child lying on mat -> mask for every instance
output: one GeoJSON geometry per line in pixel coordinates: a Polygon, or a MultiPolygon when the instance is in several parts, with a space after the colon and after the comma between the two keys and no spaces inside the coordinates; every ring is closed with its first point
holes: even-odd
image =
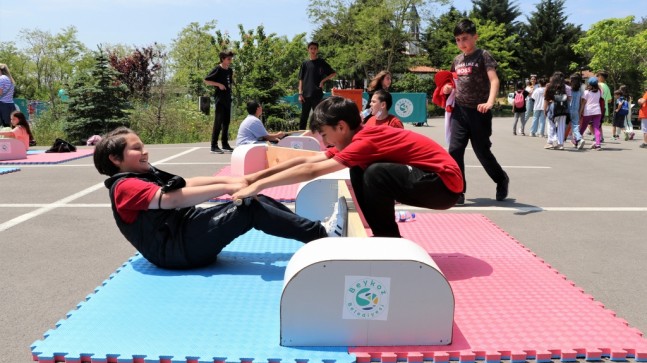
{"type": "Polygon", "coordinates": [[[181,269],[201,267],[213,263],[221,250],[237,237],[254,228],[272,235],[307,242],[324,237],[344,235],[347,211],[345,200],[341,199],[327,222],[312,221],[296,215],[281,203],[263,195],[218,205],[208,208],[200,208],[195,205],[225,194],[230,194],[247,184],[244,178],[224,176],[184,178],[156,169],[148,163],[149,155],[138,135],[128,128],[121,127],[109,133],[96,145],[94,153],[94,164],[99,173],[110,176],[104,183],[110,191],[110,198],[114,217],[118,227],[127,240],[150,262],[162,268],[181,269]]]}
{"type": "Polygon", "coordinates": [[[249,185],[234,193],[233,198],[242,198],[252,196],[269,187],[305,181],[349,167],[351,180],[357,202],[374,235],[382,237],[400,237],[399,229],[394,217],[394,205],[396,201],[409,205],[434,209],[448,209],[456,203],[463,188],[462,174],[456,162],[440,145],[428,138],[412,131],[390,127],[362,127],[356,104],[349,100],[333,96],[319,104],[312,115],[310,127],[312,131],[320,134],[326,144],[334,147],[313,156],[294,158],[267,169],[245,176],[249,185]]]}
{"type": "Polygon", "coordinates": [[[12,127],[11,131],[1,131],[0,136],[17,139],[21,141],[24,145],[26,151],[30,145],[30,140],[33,139],[28,121],[27,121],[25,116],[22,112],[16,111],[11,114],[11,123],[12,127]]]}

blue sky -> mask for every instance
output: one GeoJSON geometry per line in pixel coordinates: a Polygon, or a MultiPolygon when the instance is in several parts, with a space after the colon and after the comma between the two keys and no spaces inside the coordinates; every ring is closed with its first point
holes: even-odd
{"type": "MultiPolygon", "coordinates": [[[[4,0],[0,11],[0,41],[14,41],[19,48],[23,47],[19,34],[20,29],[38,29],[56,34],[64,27],[74,25],[78,31],[77,38],[89,47],[96,50],[96,44],[122,44],[138,46],[145,46],[156,42],[169,45],[182,29],[192,22],[204,23],[216,19],[218,28],[231,34],[233,39],[239,39],[237,25],[242,23],[247,30],[263,23],[267,32],[290,37],[305,31],[310,36],[314,27],[306,15],[307,0],[21,0],[4,0]]],[[[637,19],[647,16],[647,7],[638,4],[643,0],[566,0],[566,12],[571,23],[582,25],[585,30],[593,23],[605,18],[635,15],[637,19]]],[[[536,7],[539,0],[516,0],[523,14],[519,20],[524,21],[536,7]]],[[[460,10],[472,9],[472,0],[454,0],[454,6],[460,10]]],[[[446,11],[447,7],[436,9],[436,15],[446,11]]]]}

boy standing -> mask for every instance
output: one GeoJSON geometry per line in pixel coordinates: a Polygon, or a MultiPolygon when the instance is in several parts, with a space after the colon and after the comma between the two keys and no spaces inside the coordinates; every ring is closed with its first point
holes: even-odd
{"type": "Polygon", "coordinates": [[[413,131],[391,127],[361,127],[361,117],[354,102],[336,95],[325,100],[315,109],[310,126],[311,131],[319,133],[325,144],[334,146],[314,156],[290,159],[271,168],[245,176],[248,186],[235,193],[232,198],[243,198],[252,196],[269,187],[296,183],[305,181],[349,167],[350,177],[357,203],[375,237],[400,237],[399,229],[394,217],[396,201],[409,205],[433,209],[448,209],[455,204],[463,188],[461,172],[457,164],[441,146],[432,140],[413,131]]]}
{"type": "Polygon", "coordinates": [[[210,71],[204,80],[205,84],[215,87],[215,114],[211,140],[211,153],[217,153],[221,154],[225,151],[232,152],[233,148],[229,145],[228,140],[229,127],[231,115],[233,71],[230,67],[233,59],[234,53],[230,51],[223,51],[219,53],[220,64],[210,71]],[[222,150],[218,146],[218,139],[222,129],[222,150]]]}
{"type": "Polygon", "coordinates": [[[310,113],[321,101],[323,97],[323,89],[325,82],[335,77],[336,73],[325,60],[318,58],[318,49],[319,43],[312,41],[307,45],[309,59],[303,62],[298,75],[299,81],[298,88],[299,94],[298,98],[302,106],[302,110],[300,118],[300,130],[306,130],[308,119],[310,113]]]}
{"type": "Polygon", "coordinates": [[[272,235],[307,242],[324,237],[345,235],[346,205],[339,205],[325,226],[317,221],[311,221],[295,214],[282,204],[266,196],[246,200],[238,204],[230,202],[207,208],[195,207],[215,197],[235,191],[246,185],[245,179],[238,177],[197,177],[185,179],[154,168],[148,161],[148,153],[140,139],[132,130],[121,127],[109,133],[96,146],[94,154],[94,164],[99,173],[109,176],[104,185],[108,188],[115,222],[124,236],[148,261],[161,268],[184,269],[201,267],[213,263],[222,249],[239,236],[254,228],[272,235]]]}
{"type": "MultiPolygon", "coordinates": [[[[454,60],[450,71],[457,73],[456,88],[456,102],[452,115],[451,124],[452,130],[449,148],[449,153],[457,162],[463,176],[463,188],[458,204],[464,204],[466,187],[464,155],[467,144],[471,141],[474,152],[487,173],[496,184],[496,201],[504,201],[508,194],[509,177],[499,164],[491,151],[492,117],[491,110],[494,104],[499,85],[499,81],[496,71],[497,63],[487,51],[475,47],[478,37],[475,24],[467,18],[457,24],[454,30],[454,34],[457,46],[462,52],[454,60]]],[[[446,95],[452,91],[452,85],[446,85],[443,90],[446,95]]]]}

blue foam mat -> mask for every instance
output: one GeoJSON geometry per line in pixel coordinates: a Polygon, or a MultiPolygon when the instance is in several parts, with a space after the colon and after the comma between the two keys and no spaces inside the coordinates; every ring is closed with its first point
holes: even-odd
{"type": "Polygon", "coordinates": [[[117,358],[118,362],[131,362],[136,358],[145,358],[145,362],[159,362],[162,358],[172,362],[186,362],[190,359],[199,362],[211,362],[215,360],[238,361],[251,358],[258,362],[278,359],[284,362],[307,360],[311,362],[332,361],[343,363],[356,361],[345,347],[280,347],[280,323],[279,308],[285,267],[295,251],[303,244],[299,242],[270,236],[257,231],[251,231],[233,242],[220,254],[217,262],[206,268],[184,271],[159,270],[138,254],[129,260],[80,304],[77,309],[69,312],[67,319],[59,321],[56,328],[45,333],[45,339],[34,342],[31,353],[44,361],[56,356],[71,360],[90,356],[95,359],[117,358]]]}
{"type": "Polygon", "coordinates": [[[14,168],[11,167],[7,168],[0,168],[0,175],[6,174],[19,171],[22,169],[18,168],[14,168]]]}

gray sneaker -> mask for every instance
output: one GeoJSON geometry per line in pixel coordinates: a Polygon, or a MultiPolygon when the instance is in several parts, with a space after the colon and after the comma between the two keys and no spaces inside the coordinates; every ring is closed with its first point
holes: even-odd
{"type": "Polygon", "coordinates": [[[580,139],[577,143],[577,149],[581,150],[581,148],[582,150],[585,144],[585,141],[583,137],[582,139],[580,139]]]}
{"type": "Polygon", "coordinates": [[[325,228],[327,232],[329,237],[347,237],[348,221],[348,208],[347,203],[345,197],[341,196],[335,204],[332,215],[324,222],[321,222],[325,228]]]}

